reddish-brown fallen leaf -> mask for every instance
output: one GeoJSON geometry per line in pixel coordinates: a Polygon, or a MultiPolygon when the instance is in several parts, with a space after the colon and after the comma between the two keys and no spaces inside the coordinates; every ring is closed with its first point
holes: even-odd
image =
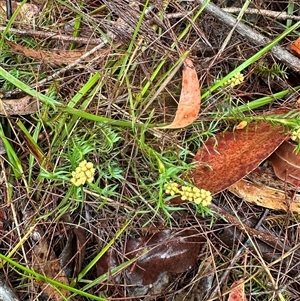
{"type": "Polygon", "coordinates": [[[292,195],[290,196],[282,191],[267,186],[261,185],[242,179],[231,186],[227,189],[239,197],[247,201],[256,205],[271,209],[278,210],[282,210],[287,212],[291,212],[300,213],[300,195],[292,195]]]}
{"type": "Polygon", "coordinates": [[[71,63],[78,59],[84,54],[85,54],[85,51],[75,50],[71,51],[61,50],[46,51],[42,50],[37,50],[30,48],[28,48],[10,41],[6,41],[6,42],[12,49],[15,53],[20,53],[27,57],[43,62],[59,66],[71,63]]]}
{"type": "Polygon", "coordinates": [[[183,70],[182,87],[180,98],[177,109],[175,117],[172,123],[166,126],[162,127],[163,128],[173,129],[176,128],[182,128],[187,126],[194,122],[197,118],[200,108],[201,99],[199,83],[196,71],[191,60],[187,58],[184,62],[183,70]]]}
{"type": "Polygon", "coordinates": [[[84,228],[79,227],[77,228],[71,229],[68,231],[67,240],[66,244],[61,253],[59,257],[61,266],[64,267],[64,272],[68,278],[76,278],[81,270],[82,268],[83,261],[85,257],[86,245],[88,241],[86,237],[84,228]]]}
{"type": "Polygon", "coordinates": [[[208,190],[213,194],[221,191],[227,188],[245,176],[252,171],[282,143],[286,136],[281,125],[273,126],[265,122],[251,123],[247,128],[233,132],[228,131],[224,134],[219,134],[215,136],[219,144],[215,147],[216,139],[210,138],[199,150],[194,158],[194,162],[198,162],[198,166],[193,171],[191,175],[195,186],[208,190]]]}
{"type": "Polygon", "coordinates": [[[296,154],[294,151],[295,145],[285,140],[280,146],[272,155],[270,158],[270,163],[271,161],[276,176],[282,180],[292,184],[296,187],[300,188],[300,153],[296,154]]]}
{"type": "Polygon", "coordinates": [[[204,239],[198,235],[196,231],[188,230],[177,232],[173,230],[161,230],[160,232],[139,238],[127,241],[126,252],[128,258],[133,258],[144,251],[149,250],[145,255],[140,256],[132,268],[127,272],[127,276],[130,283],[137,285],[144,285],[153,284],[163,274],[167,272],[175,274],[183,272],[194,266],[197,261],[201,245],[204,241],[204,239]]]}
{"type": "Polygon", "coordinates": [[[229,295],[228,301],[247,301],[247,299],[245,295],[244,286],[244,280],[242,279],[233,283],[232,288],[232,290],[229,295]]]}
{"type": "MultiPolygon", "coordinates": [[[[164,285],[168,283],[169,276],[186,271],[196,264],[201,246],[205,243],[206,239],[196,231],[191,229],[178,231],[172,230],[158,230],[152,235],[148,235],[126,241],[126,250],[121,251],[114,248],[109,249],[100,259],[96,265],[98,277],[107,272],[111,274],[112,269],[120,265],[125,260],[137,258],[135,262],[125,270],[126,278],[126,284],[130,290],[130,294],[136,295],[145,294],[153,287],[153,293],[160,293],[163,289],[164,285]]],[[[121,274],[111,275],[108,280],[101,284],[100,290],[106,289],[112,285],[115,286],[122,283],[121,274]]]]}
{"type": "MultiPolygon", "coordinates": [[[[112,248],[111,248],[104,254],[103,255],[96,264],[97,275],[98,277],[108,272],[111,273],[111,270],[117,267],[120,263],[120,258],[119,258],[116,250],[112,248]]],[[[119,279],[119,275],[118,274],[117,279],[119,279]]]]}
{"type": "Polygon", "coordinates": [[[298,39],[293,42],[290,46],[290,50],[292,50],[295,55],[299,57],[300,57],[300,36],[298,39]]]}
{"type": "MultiPolygon", "coordinates": [[[[6,215],[5,215],[4,211],[0,210],[0,231],[3,230],[3,226],[6,219],[6,215]]],[[[1,183],[1,178],[0,181],[1,183]]]]}

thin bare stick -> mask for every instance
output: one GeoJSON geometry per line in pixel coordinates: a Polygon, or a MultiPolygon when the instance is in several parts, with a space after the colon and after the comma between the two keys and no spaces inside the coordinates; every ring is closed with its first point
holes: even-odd
{"type": "MultiPolygon", "coordinates": [[[[205,11],[219,20],[223,23],[231,27],[236,26],[236,31],[244,37],[246,38],[252,43],[258,46],[264,46],[272,42],[272,40],[264,36],[248,26],[242,23],[237,23],[236,19],[231,16],[227,13],[212,3],[208,3],[205,8],[205,11]]],[[[300,60],[289,52],[280,46],[274,46],[270,51],[274,57],[295,71],[300,72],[300,60]]],[[[207,0],[196,0],[202,6],[207,0]]]]}
{"type": "Polygon", "coordinates": [[[251,1],[247,0],[244,5],[242,9],[239,13],[236,19],[236,23],[235,24],[231,29],[221,46],[218,52],[214,57],[210,63],[208,67],[209,68],[210,68],[214,65],[215,61],[219,58],[225,49],[231,39],[234,32],[236,28],[240,22],[244,14],[245,8],[247,8],[250,4],[251,1]]]}
{"type": "MultiPolygon", "coordinates": [[[[276,11],[261,9],[247,8],[244,13],[245,14],[252,14],[264,16],[273,18],[279,20],[285,20],[289,19],[291,20],[298,21],[300,20],[300,16],[291,15],[286,13],[287,12],[276,11]]],[[[168,19],[181,18],[186,17],[187,13],[178,12],[176,13],[171,13],[166,15],[168,19]]],[[[228,8],[222,8],[222,10],[228,13],[239,13],[241,10],[241,8],[235,7],[232,7],[228,8]]]]}
{"type": "Polygon", "coordinates": [[[144,113],[157,97],[165,88],[170,81],[174,76],[180,68],[182,65],[184,61],[182,60],[172,71],[169,75],[160,86],[154,94],[149,100],[145,106],[142,111],[139,115],[139,118],[144,113]]]}
{"type": "MultiPolygon", "coordinates": [[[[224,283],[230,272],[232,267],[234,266],[239,257],[243,254],[247,247],[248,248],[253,242],[249,235],[248,238],[246,240],[238,250],[234,256],[231,260],[230,264],[224,272],[224,273],[221,277],[218,282],[218,286],[215,287],[210,293],[209,298],[214,298],[218,293],[219,286],[224,283]]],[[[254,229],[258,230],[262,223],[265,219],[268,213],[269,213],[269,209],[265,209],[259,220],[256,224],[254,229]]]]}
{"type": "MultiPolygon", "coordinates": [[[[286,20],[288,19],[298,21],[300,20],[300,16],[291,15],[281,11],[273,11],[269,10],[261,9],[248,8],[245,12],[245,14],[254,14],[269,17],[274,18],[278,20],[286,20]]],[[[221,9],[228,13],[239,13],[241,9],[242,8],[234,7],[233,7],[221,9]]]]}
{"type": "MultiPolygon", "coordinates": [[[[73,37],[68,35],[64,35],[56,32],[49,32],[39,31],[28,29],[25,30],[21,29],[9,28],[9,32],[23,36],[27,36],[40,38],[47,39],[64,41],[69,42],[73,42],[83,44],[97,45],[104,42],[103,38],[93,38],[73,37]]],[[[4,32],[6,30],[6,26],[0,26],[0,32],[4,32]]]]}

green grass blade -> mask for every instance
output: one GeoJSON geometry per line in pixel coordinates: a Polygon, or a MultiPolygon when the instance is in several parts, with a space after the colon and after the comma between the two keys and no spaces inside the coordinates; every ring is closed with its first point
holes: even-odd
{"type": "Polygon", "coordinates": [[[38,92],[30,87],[26,84],[21,81],[15,77],[13,76],[3,68],[0,65],[0,76],[1,76],[5,79],[10,82],[18,88],[24,92],[38,99],[44,103],[49,105],[52,107],[56,105],[61,105],[61,103],[42,94],[43,93],[38,92]]]}
{"type": "Polygon", "coordinates": [[[11,144],[6,137],[3,130],[2,125],[0,122],[0,138],[1,138],[8,157],[8,160],[13,170],[15,176],[18,178],[22,177],[23,173],[23,170],[21,162],[18,157],[13,148],[11,144]]]}
{"type": "Polygon", "coordinates": [[[240,72],[253,63],[258,60],[272,48],[275,46],[284,38],[299,27],[300,27],[300,21],[296,23],[291,27],[286,30],[280,35],[262,49],[255,54],[240,65],[227,75],[215,84],[207,91],[202,95],[202,99],[204,99],[207,97],[214,91],[218,88],[222,86],[228,80],[232,77],[237,73],[240,72]]]}
{"type": "Polygon", "coordinates": [[[76,289],[72,287],[52,279],[45,276],[37,272],[30,268],[24,266],[15,261],[0,253],[0,259],[8,263],[12,266],[30,275],[37,280],[47,283],[54,286],[54,287],[64,289],[71,292],[76,294],[77,295],[88,298],[91,300],[102,301],[108,301],[107,299],[96,296],[85,292],[79,289],[76,289]]]}
{"type": "MultiPolygon", "coordinates": [[[[116,233],[115,237],[110,240],[108,244],[104,247],[103,248],[91,262],[80,272],[77,278],[77,281],[79,281],[87,274],[90,269],[92,269],[99,260],[112,246],[115,242],[124,232],[130,224],[134,218],[135,216],[134,214],[134,217],[133,217],[125,223],[121,229],[116,233]]],[[[74,280],[71,284],[71,285],[75,285],[76,281],[74,280]]]]}

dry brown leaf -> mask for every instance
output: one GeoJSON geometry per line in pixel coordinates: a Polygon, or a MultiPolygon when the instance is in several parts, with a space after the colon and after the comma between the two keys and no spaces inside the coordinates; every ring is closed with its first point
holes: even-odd
{"type": "MultiPolygon", "coordinates": [[[[26,3],[22,5],[22,6],[19,13],[16,18],[15,21],[19,22],[23,24],[29,24],[33,23],[35,19],[38,15],[40,11],[38,7],[36,5],[28,3],[26,3]]],[[[6,21],[6,1],[0,1],[0,22],[3,23],[6,21]]],[[[12,8],[13,12],[22,4],[15,1],[12,1],[12,8]]]]}
{"type": "Polygon", "coordinates": [[[197,118],[200,108],[201,99],[199,83],[196,71],[191,60],[187,58],[184,62],[183,70],[182,87],[180,98],[177,109],[175,117],[172,123],[166,126],[161,128],[169,129],[182,128],[187,126],[194,122],[197,118]]]}
{"type": "Polygon", "coordinates": [[[293,212],[300,213],[300,195],[290,196],[286,193],[280,190],[274,189],[267,186],[259,185],[249,181],[242,179],[231,186],[227,189],[239,197],[244,199],[248,202],[267,208],[277,210],[282,210],[288,212],[292,211],[293,212]]]}
{"type": "Polygon", "coordinates": [[[293,42],[290,46],[290,50],[292,50],[295,55],[299,57],[300,57],[300,36],[298,39],[293,42]]]}
{"type": "MultiPolygon", "coordinates": [[[[5,213],[3,212],[5,211],[0,210],[0,231],[4,230],[3,229],[4,223],[7,222],[7,218],[5,213]]],[[[2,179],[0,178],[0,182],[2,185],[1,181],[2,183],[2,179]]],[[[0,173],[0,177],[1,177],[2,176],[0,173]]]]}
{"type": "Polygon", "coordinates": [[[145,250],[149,250],[143,255],[139,256],[135,264],[131,268],[127,275],[128,279],[131,283],[136,285],[139,284],[147,285],[155,283],[160,276],[166,272],[174,274],[181,273],[188,270],[196,264],[201,245],[204,243],[203,237],[198,236],[196,232],[190,229],[178,232],[174,230],[161,230],[155,234],[133,239],[127,241],[126,248],[126,254],[130,259],[141,253],[145,250]]]}
{"type": "Polygon", "coordinates": [[[38,101],[29,95],[22,98],[5,100],[0,98],[0,115],[5,115],[3,116],[12,115],[26,115],[36,113],[38,109],[38,101]]]}
{"type": "MultiPolygon", "coordinates": [[[[59,261],[54,252],[49,246],[46,240],[43,236],[42,231],[37,227],[34,232],[32,237],[38,238],[34,247],[33,248],[32,253],[33,269],[39,273],[44,275],[49,278],[53,279],[66,285],[70,284],[61,266],[59,261]]],[[[59,289],[60,292],[49,284],[43,282],[39,284],[44,293],[52,300],[60,301],[66,299],[64,298],[70,296],[70,292],[63,289],[59,289]],[[62,298],[61,294],[64,296],[62,298]]]]}
{"type": "Polygon", "coordinates": [[[242,279],[239,280],[233,283],[232,288],[232,290],[229,295],[228,301],[247,301],[247,299],[245,295],[244,286],[244,280],[242,279]]]}
{"type": "Polygon", "coordinates": [[[87,52],[83,51],[75,50],[71,51],[59,50],[46,51],[42,50],[37,50],[30,48],[25,47],[10,41],[6,41],[6,42],[12,49],[15,53],[23,54],[24,56],[43,62],[59,66],[68,64],[72,63],[78,59],[87,52]]]}
{"type": "Polygon", "coordinates": [[[194,158],[198,165],[191,175],[195,186],[208,190],[213,194],[221,191],[227,188],[245,176],[252,171],[282,143],[286,136],[281,126],[273,126],[265,122],[252,123],[245,129],[233,132],[228,131],[223,134],[217,134],[216,137],[218,144],[216,147],[216,139],[210,138],[199,150],[194,158]]]}
{"type": "Polygon", "coordinates": [[[270,158],[270,163],[271,161],[276,176],[282,180],[292,184],[296,187],[300,188],[300,154],[294,153],[295,145],[287,141],[285,141],[272,155],[270,158]]]}

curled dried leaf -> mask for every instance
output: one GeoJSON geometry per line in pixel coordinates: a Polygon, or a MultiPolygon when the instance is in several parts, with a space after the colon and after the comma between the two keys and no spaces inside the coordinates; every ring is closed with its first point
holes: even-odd
{"type": "Polygon", "coordinates": [[[300,188],[300,153],[297,154],[294,152],[295,146],[292,142],[284,141],[280,147],[274,152],[270,158],[270,163],[271,161],[276,176],[282,180],[292,184],[296,187],[300,188]]]}
{"type": "MultiPolygon", "coordinates": [[[[39,14],[40,11],[38,7],[34,4],[28,3],[22,4],[15,1],[11,1],[12,9],[14,12],[21,4],[22,6],[15,20],[17,22],[28,25],[33,24],[35,19],[39,14]]],[[[0,1],[0,22],[2,23],[6,22],[6,2],[4,1],[0,1]]]]}
{"type": "Polygon", "coordinates": [[[268,187],[269,186],[259,185],[251,182],[244,179],[242,179],[231,186],[227,189],[239,197],[247,201],[256,205],[271,209],[278,210],[282,210],[288,212],[292,211],[293,212],[300,213],[300,195],[290,196],[282,191],[268,187]]]}
{"type": "Polygon", "coordinates": [[[184,62],[182,84],[182,88],[179,102],[175,117],[172,123],[162,128],[171,129],[178,128],[182,128],[187,126],[194,122],[197,118],[198,114],[200,110],[200,105],[201,99],[199,83],[196,71],[191,60],[187,58],[184,62]]]}
{"type": "Polygon", "coordinates": [[[245,295],[244,286],[244,280],[242,279],[239,280],[233,283],[232,288],[232,290],[230,294],[229,295],[228,301],[247,301],[247,299],[245,295]]]}
{"type": "Polygon", "coordinates": [[[17,99],[11,99],[3,100],[5,99],[0,99],[0,115],[5,115],[3,116],[12,115],[26,115],[36,113],[38,109],[38,101],[32,97],[28,95],[24,97],[17,99]]]}
{"type": "Polygon", "coordinates": [[[292,51],[296,56],[300,57],[300,36],[298,39],[293,42],[290,46],[290,50],[292,50],[292,51]]]}

